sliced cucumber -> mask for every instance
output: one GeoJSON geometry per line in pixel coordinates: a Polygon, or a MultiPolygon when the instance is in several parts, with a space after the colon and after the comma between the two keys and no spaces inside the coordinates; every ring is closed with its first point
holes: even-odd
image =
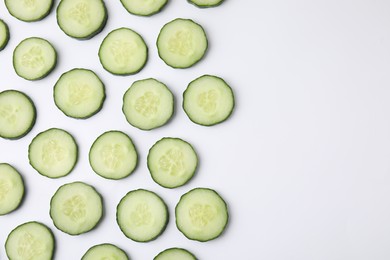
{"type": "Polygon", "coordinates": [[[35,123],[36,119],[36,109],[34,104],[32,100],[24,93],[17,90],[6,90],[0,93],[0,137],[8,139],[19,139],[26,135],[33,127],[35,123]]]}
{"type": "Polygon", "coordinates": [[[27,22],[39,21],[46,17],[50,12],[52,8],[53,4],[53,0],[4,0],[6,7],[11,15],[20,20],[27,22]]]}
{"type": "Polygon", "coordinates": [[[80,119],[85,119],[91,117],[101,110],[105,99],[105,86],[98,76],[91,70],[76,68],[62,74],[54,87],[54,100],[57,107],[67,116],[80,119]]]}
{"type": "Polygon", "coordinates": [[[25,260],[29,259],[34,260],[49,260],[53,259],[53,257],[55,246],[55,239],[53,234],[49,227],[42,223],[34,221],[30,221],[20,225],[11,231],[7,238],[5,245],[6,254],[10,260],[25,260]]]}
{"type": "Polygon", "coordinates": [[[64,130],[56,128],[52,128],[38,134],[31,142],[29,146],[28,154],[30,165],[42,175],[51,178],[59,178],[68,175],[76,165],[78,157],[78,147],[73,136],[64,130]]]}
{"type": "Polygon", "coordinates": [[[89,39],[101,32],[105,26],[107,19],[107,11],[103,0],[61,0],[57,8],[57,22],[62,31],[69,36],[78,39],[89,39]]]}
{"type": "Polygon", "coordinates": [[[175,188],[185,184],[194,176],[198,162],[198,158],[196,152],[190,144],[182,139],[166,137],[161,139],[154,144],[149,151],[147,161],[148,168],[154,181],[160,185],[167,188],[175,188]]]}
{"type": "Polygon", "coordinates": [[[148,56],[148,48],[142,37],[134,31],[128,28],[120,28],[112,31],[105,37],[99,48],[99,58],[104,69],[113,74],[118,75],[130,75],[139,72],[146,64],[148,56]]]}
{"type": "Polygon", "coordinates": [[[57,53],[51,43],[44,39],[36,37],[31,37],[24,40],[18,44],[14,51],[13,56],[13,63],[15,71],[19,76],[25,79],[30,80],[36,80],[41,79],[48,75],[55,67],[57,62],[57,53]]]}
{"type": "Polygon", "coordinates": [[[23,180],[19,172],[15,168],[10,165],[6,163],[0,163],[0,215],[4,215],[12,212],[18,208],[23,200],[24,194],[25,189],[23,180]]]}
{"type": "Polygon", "coordinates": [[[153,260],[195,260],[197,259],[192,253],[185,249],[181,248],[170,248],[161,252],[156,256],[155,256],[153,260]]]}
{"type": "Polygon", "coordinates": [[[167,123],[172,116],[174,111],[174,98],[172,93],[165,84],[152,78],[135,81],[123,96],[123,103],[122,110],[128,122],[132,125],[143,130],[150,130],[161,126],[167,123]]]}
{"type": "Polygon", "coordinates": [[[203,28],[192,20],[188,19],[177,18],[163,26],[158,36],[157,43],[158,53],[161,59],[168,65],[174,68],[187,68],[192,66],[201,60],[204,56],[208,47],[208,42],[206,34],[203,28]]]}
{"type": "Polygon", "coordinates": [[[103,204],[101,195],[97,192],[95,188],[83,182],[72,182],[61,186],[55,193],[51,199],[50,206],[50,216],[56,228],[70,235],[77,235],[88,232],[97,226],[101,219],[103,214],[103,204]]]}
{"type": "Polygon", "coordinates": [[[182,195],[175,209],[176,221],[177,228],[189,239],[204,242],[214,239],[220,236],[226,228],[228,221],[228,212],[227,205],[220,195],[214,190],[206,188],[196,188],[182,195]]]}
{"type": "Polygon", "coordinates": [[[219,5],[223,3],[225,1],[223,0],[188,0],[188,2],[197,6],[197,7],[204,8],[214,7],[219,5]]]}
{"type": "Polygon", "coordinates": [[[89,154],[89,161],[92,168],[97,174],[105,178],[112,179],[121,179],[126,177],[132,173],[137,166],[138,156],[134,145],[130,137],[124,133],[119,131],[108,131],[99,136],[92,145],[89,154]]]}
{"type": "Polygon", "coordinates": [[[163,7],[167,4],[168,0],[121,0],[122,4],[129,13],[142,16],[150,16],[159,12],[160,12],[163,7]]]}
{"type": "Polygon", "coordinates": [[[223,79],[216,76],[208,75],[204,75],[192,81],[184,92],[183,97],[183,109],[192,122],[202,125],[211,126],[223,122],[230,116],[233,111],[235,102],[234,101],[234,95],[231,88],[223,79]]]}
{"type": "Polygon", "coordinates": [[[142,189],[138,189],[129,192],[123,197],[117,207],[117,222],[121,230],[125,235],[127,237],[138,242],[147,242],[156,239],[165,229],[168,222],[168,211],[165,203],[156,193],[142,189]]]}
{"type": "Polygon", "coordinates": [[[7,24],[2,20],[0,18],[0,51],[4,49],[8,43],[8,42],[10,38],[9,28],[7,24]]]}
{"type": "Polygon", "coordinates": [[[106,244],[99,244],[92,247],[85,253],[81,259],[82,260],[127,260],[129,259],[126,253],[120,248],[112,244],[104,243],[106,244]]]}

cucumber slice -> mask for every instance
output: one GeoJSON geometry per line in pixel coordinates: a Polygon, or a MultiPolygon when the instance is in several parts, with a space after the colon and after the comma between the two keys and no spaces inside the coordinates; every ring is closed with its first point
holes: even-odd
{"type": "Polygon", "coordinates": [[[104,243],[106,244],[99,244],[92,247],[85,253],[81,259],[82,260],[111,260],[109,259],[116,260],[127,260],[129,259],[126,253],[120,248],[112,244],[104,243]]]}
{"type": "Polygon", "coordinates": [[[114,75],[130,75],[139,72],[146,64],[148,56],[148,48],[142,37],[134,31],[128,28],[120,28],[112,31],[106,36],[100,46],[98,55],[103,68],[114,75]]]}
{"type": "Polygon", "coordinates": [[[230,116],[233,111],[235,102],[233,92],[230,86],[221,78],[210,75],[204,75],[190,82],[183,94],[183,108],[190,120],[199,125],[210,126],[223,122],[230,116]]]}
{"type": "Polygon", "coordinates": [[[161,59],[168,65],[174,68],[188,68],[199,62],[204,56],[208,47],[208,40],[205,32],[203,28],[192,20],[188,19],[177,18],[163,26],[158,36],[157,43],[158,53],[161,59]]]}
{"type": "Polygon", "coordinates": [[[177,227],[188,239],[195,240],[202,242],[208,241],[216,238],[220,236],[226,228],[228,221],[228,211],[226,203],[216,191],[208,188],[196,188],[181,196],[180,200],[175,208],[176,222],[177,227]]]}
{"type": "Polygon", "coordinates": [[[161,139],[154,144],[149,151],[147,161],[148,168],[153,179],[158,184],[167,188],[175,188],[185,184],[194,176],[198,163],[198,158],[196,152],[190,144],[182,139],[166,137],[161,139]]]}
{"type": "Polygon", "coordinates": [[[108,131],[99,136],[92,145],[89,154],[89,161],[94,172],[103,177],[109,179],[121,179],[127,177],[133,172],[137,165],[138,157],[137,152],[131,138],[124,133],[119,131],[108,131]]]}
{"type": "Polygon", "coordinates": [[[108,17],[106,7],[103,0],[61,0],[56,10],[57,14],[57,22],[61,30],[66,34],[71,37],[81,40],[85,39],[89,39],[101,32],[105,26],[108,17]]]}
{"type": "Polygon", "coordinates": [[[51,178],[59,178],[67,175],[72,171],[76,164],[78,157],[78,147],[73,136],[64,130],[56,128],[52,128],[38,134],[31,142],[29,146],[28,154],[30,165],[42,175],[51,178]]]}
{"type": "Polygon", "coordinates": [[[132,125],[142,130],[150,130],[162,126],[168,122],[172,116],[174,111],[174,98],[172,93],[165,84],[152,78],[135,81],[123,96],[123,103],[122,110],[128,122],[132,125]]]}
{"type": "Polygon", "coordinates": [[[24,93],[17,90],[6,90],[0,93],[0,137],[8,139],[19,139],[26,135],[33,127],[35,123],[36,119],[36,109],[34,104],[32,100],[24,93]]]}
{"type": "Polygon", "coordinates": [[[204,8],[215,7],[223,3],[225,1],[223,0],[188,0],[188,2],[197,6],[197,7],[204,8]]]}
{"type": "Polygon", "coordinates": [[[95,188],[83,182],[73,182],[60,186],[51,199],[50,204],[50,216],[56,228],[70,235],[78,235],[89,231],[95,228],[102,218],[103,212],[103,204],[101,195],[97,192],[95,188]]]}
{"type": "Polygon", "coordinates": [[[54,87],[54,100],[57,107],[66,115],[73,118],[84,119],[91,117],[101,110],[105,99],[105,86],[98,76],[91,70],[76,68],[62,74],[54,87]]]}
{"type": "Polygon", "coordinates": [[[142,189],[138,189],[129,192],[123,197],[117,207],[117,222],[121,230],[125,235],[127,237],[138,242],[147,242],[156,239],[165,229],[168,222],[168,211],[165,203],[156,193],[142,189]]]}
{"type": "Polygon", "coordinates": [[[52,8],[53,4],[53,0],[4,0],[6,7],[11,15],[18,19],[22,21],[28,22],[32,22],[41,20],[47,16],[50,12],[52,8]]]}
{"type": "Polygon", "coordinates": [[[128,12],[135,15],[144,16],[150,16],[157,13],[161,11],[163,7],[167,4],[168,0],[151,0],[153,1],[147,0],[148,1],[142,0],[121,0],[122,5],[123,5],[128,12]]]}
{"type": "Polygon", "coordinates": [[[20,225],[11,231],[7,238],[5,245],[6,254],[10,260],[32,259],[41,260],[49,260],[53,259],[54,250],[55,246],[55,239],[53,234],[49,227],[39,222],[31,221],[20,225]]]}
{"type": "Polygon", "coordinates": [[[10,165],[6,163],[0,163],[0,215],[4,215],[12,212],[18,208],[23,200],[24,194],[25,189],[23,180],[19,172],[15,168],[10,165]]]}
{"type": "Polygon", "coordinates": [[[4,49],[8,43],[10,37],[9,28],[7,24],[2,20],[0,18],[0,51],[4,49]]]}
{"type": "Polygon", "coordinates": [[[153,260],[195,260],[197,259],[192,253],[185,249],[181,248],[170,248],[161,252],[156,256],[155,256],[153,260]]]}
{"type": "Polygon", "coordinates": [[[36,37],[31,37],[24,40],[18,44],[14,51],[13,56],[13,63],[15,71],[19,76],[25,79],[30,80],[38,80],[43,78],[49,74],[55,67],[57,62],[57,53],[51,43],[44,39],[36,37]]]}

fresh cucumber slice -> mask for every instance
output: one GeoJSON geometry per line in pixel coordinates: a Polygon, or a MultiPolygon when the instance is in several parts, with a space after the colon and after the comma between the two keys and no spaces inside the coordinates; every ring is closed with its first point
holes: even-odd
{"type": "Polygon", "coordinates": [[[53,234],[49,227],[42,223],[34,221],[30,221],[20,225],[11,231],[7,238],[5,245],[6,254],[10,260],[23,260],[27,259],[36,260],[49,260],[53,259],[54,250],[55,246],[55,239],[53,234]]]}
{"type": "Polygon", "coordinates": [[[81,259],[82,260],[127,260],[129,259],[126,253],[120,248],[112,244],[104,243],[106,244],[99,244],[92,247],[85,253],[81,259]]]}
{"type": "Polygon", "coordinates": [[[103,214],[103,204],[101,195],[97,192],[95,188],[83,182],[73,182],[60,186],[51,199],[50,204],[50,216],[56,228],[70,235],[77,235],[88,232],[97,226],[101,219],[103,214]]]}
{"type": "Polygon", "coordinates": [[[0,18],[0,51],[4,49],[8,43],[8,42],[10,38],[9,28],[7,24],[2,20],[0,18]]]}
{"type": "Polygon", "coordinates": [[[147,242],[156,239],[165,229],[168,222],[168,211],[165,203],[156,193],[142,189],[138,189],[129,192],[123,197],[117,207],[117,222],[121,230],[125,235],[127,237],[138,242],[147,242]]]}
{"type": "Polygon", "coordinates": [[[79,119],[85,119],[91,117],[101,110],[105,99],[105,86],[98,76],[91,70],[76,68],[62,74],[54,87],[54,100],[57,107],[67,116],[79,119]]]}
{"type": "Polygon", "coordinates": [[[196,188],[181,196],[180,200],[175,208],[176,222],[177,227],[188,239],[195,240],[202,242],[208,241],[216,238],[220,236],[226,228],[228,221],[228,212],[227,205],[220,195],[214,190],[207,188],[196,188]]]}
{"type": "Polygon", "coordinates": [[[51,43],[44,39],[36,37],[31,37],[24,40],[18,44],[14,51],[13,56],[13,63],[15,71],[19,76],[25,79],[30,80],[36,80],[41,79],[48,75],[55,67],[57,62],[57,53],[51,43]]]}
{"type": "Polygon", "coordinates": [[[28,154],[30,165],[42,175],[51,178],[59,178],[67,175],[72,171],[76,164],[78,157],[78,147],[73,136],[64,130],[56,128],[52,128],[38,134],[38,135],[34,137],[29,146],[28,154]]]}
{"type": "Polygon", "coordinates": [[[135,81],[123,96],[123,103],[122,110],[128,122],[132,125],[142,130],[150,130],[161,126],[167,123],[172,116],[174,111],[174,98],[172,93],[165,84],[152,78],[135,81]]]}
{"type": "Polygon", "coordinates": [[[150,16],[159,12],[160,12],[163,7],[167,4],[168,0],[151,0],[153,1],[147,0],[148,1],[142,0],[121,0],[122,4],[129,13],[142,16],[150,16]]]}
{"type": "Polygon", "coordinates": [[[42,20],[44,18],[49,14],[52,8],[53,4],[53,0],[4,0],[5,4],[10,14],[21,21],[30,22],[42,20]]]}
{"type": "Polygon", "coordinates": [[[23,200],[24,194],[25,189],[23,180],[19,172],[15,168],[10,165],[6,163],[0,163],[0,215],[4,215],[12,212],[18,208],[23,200]]]}
{"type": "Polygon", "coordinates": [[[196,258],[192,253],[185,249],[181,248],[170,248],[161,252],[156,256],[155,256],[153,260],[196,260],[196,258]]]}
{"type": "Polygon", "coordinates": [[[24,93],[17,90],[6,90],[0,93],[0,137],[8,139],[19,139],[26,135],[33,127],[35,123],[36,119],[36,109],[34,104],[32,100],[24,93]]]}
{"type": "Polygon", "coordinates": [[[174,68],[187,68],[192,66],[201,60],[204,56],[208,47],[208,40],[205,32],[202,26],[189,19],[177,18],[163,26],[158,36],[157,43],[158,53],[161,59],[168,65],[174,68]]]}
{"type": "Polygon", "coordinates": [[[158,184],[167,188],[175,188],[185,184],[194,176],[198,162],[198,158],[196,152],[190,144],[182,139],[166,137],[161,139],[154,144],[149,151],[147,161],[148,168],[153,179],[158,184]]]}
{"type": "Polygon", "coordinates": [[[99,59],[104,69],[113,74],[118,75],[130,75],[139,72],[146,64],[148,56],[148,48],[142,37],[134,31],[128,28],[120,28],[112,31],[105,37],[99,48],[99,59]]]}
{"type": "Polygon", "coordinates": [[[130,175],[136,167],[138,159],[137,151],[130,137],[124,133],[119,131],[108,131],[99,136],[92,145],[89,154],[89,161],[92,168],[98,175],[108,179],[121,179],[130,175]]]}
{"type": "Polygon", "coordinates": [[[80,40],[85,39],[89,39],[101,32],[105,26],[107,19],[107,11],[103,0],[61,0],[56,10],[57,14],[57,22],[62,31],[69,36],[80,40]]]}
{"type": "Polygon", "coordinates": [[[225,1],[223,0],[188,0],[188,2],[197,6],[197,7],[204,8],[214,7],[219,5],[223,3],[225,1]]]}
{"type": "Polygon", "coordinates": [[[183,109],[192,122],[202,125],[211,126],[223,122],[230,116],[233,111],[235,102],[234,101],[234,95],[231,88],[223,79],[216,76],[208,75],[204,75],[192,81],[184,92],[183,97],[183,109]]]}

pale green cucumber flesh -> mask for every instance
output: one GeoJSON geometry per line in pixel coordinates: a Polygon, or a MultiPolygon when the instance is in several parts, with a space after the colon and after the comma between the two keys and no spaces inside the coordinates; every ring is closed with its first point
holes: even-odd
{"type": "Polygon", "coordinates": [[[47,16],[50,12],[52,8],[54,0],[41,0],[37,1],[29,0],[4,0],[6,7],[11,15],[18,19],[22,21],[28,22],[32,22],[41,20],[47,16]]]}
{"type": "Polygon", "coordinates": [[[138,0],[121,0],[122,5],[123,5],[128,12],[135,15],[144,16],[150,16],[157,13],[161,11],[163,7],[167,4],[168,0],[156,0],[152,1],[138,0]]]}
{"type": "Polygon", "coordinates": [[[104,260],[127,260],[129,259],[126,253],[120,248],[112,244],[106,243],[102,244],[99,244],[92,247],[88,249],[86,253],[82,256],[81,260],[95,260],[99,259],[104,260]]]}
{"type": "Polygon", "coordinates": [[[156,255],[153,260],[196,260],[196,258],[194,254],[193,254],[189,251],[183,248],[169,248],[165,250],[156,255]]]}
{"type": "Polygon", "coordinates": [[[193,4],[198,7],[203,8],[215,7],[218,6],[224,2],[224,0],[188,0],[189,3],[193,4]]]}
{"type": "Polygon", "coordinates": [[[0,163],[0,215],[8,214],[16,210],[20,205],[23,199],[25,190],[24,183],[22,177],[18,171],[14,167],[9,164],[5,163],[0,163]]]}

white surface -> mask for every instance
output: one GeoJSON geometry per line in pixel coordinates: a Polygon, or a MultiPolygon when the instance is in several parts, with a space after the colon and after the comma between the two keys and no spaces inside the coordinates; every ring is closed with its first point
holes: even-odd
{"type": "Polygon", "coordinates": [[[390,258],[390,76],[390,2],[385,0],[344,0],[314,1],[305,0],[239,1],[229,0],[215,9],[198,9],[183,0],[172,0],[162,13],[148,18],[138,17],[128,14],[118,1],[106,1],[109,13],[109,20],[103,32],[88,41],[77,41],[66,36],[57,26],[54,11],[43,21],[27,24],[10,16],[1,1],[0,15],[10,26],[12,36],[7,48],[0,53],[0,89],[19,89],[29,94],[36,103],[38,111],[37,123],[28,135],[18,141],[0,140],[0,161],[11,163],[22,173],[27,185],[26,201],[21,208],[12,214],[0,217],[0,259],[6,259],[4,245],[7,234],[18,224],[31,220],[41,221],[53,229],[57,243],[56,259],[79,259],[91,245],[106,242],[117,244],[134,259],[150,259],[167,247],[177,246],[189,249],[201,259],[333,260],[366,259],[384,260],[390,258]],[[220,192],[229,204],[231,219],[225,234],[213,242],[200,243],[188,240],[174,227],[174,207],[182,193],[199,186],[213,188],[220,192]],[[104,220],[94,231],[75,237],[65,234],[55,228],[48,214],[50,197],[60,185],[77,180],[85,181],[95,186],[103,195],[106,211],[104,220]],[[115,207],[127,191],[141,187],[155,191],[167,201],[171,215],[170,223],[162,236],[150,243],[136,243],[124,237],[115,222],[115,207]],[[176,114],[168,125],[148,133],[128,125],[120,109],[122,95],[132,82],[147,77],[155,77],[168,84],[176,98],[176,114]],[[237,107],[233,115],[226,123],[209,128],[194,125],[181,110],[182,92],[191,80],[206,73],[219,75],[230,83],[236,94],[237,107]],[[52,87],[60,75],[73,67],[84,67],[94,70],[106,84],[107,98],[101,113],[84,121],[67,118],[55,107],[52,97],[52,87]],[[151,180],[146,167],[146,154],[153,143],[164,136],[181,137],[192,143],[199,153],[201,163],[196,177],[186,186],[173,190],[161,188],[151,180]],[[193,68],[182,70],[169,69],[158,57],[155,42],[160,28],[167,22],[178,17],[191,18],[203,25],[209,37],[210,47],[206,58],[193,68]],[[60,127],[70,131],[80,144],[80,157],[76,168],[68,177],[54,180],[41,176],[28,165],[27,148],[33,136],[50,127],[60,127]],[[112,129],[123,130],[133,138],[140,155],[139,166],[133,175],[121,181],[105,180],[93,173],[88,163],[88,150],[94,139],[103,132],[112,129]],[[133,76],[121,77],[111,75],[101,67],[97,55],[99,44],[108,32],[122,26],[127,26],[141,33],[149,47],[149,61],[141,72],[133,76]],[[39,36],[50,40],[59,52],[58,67],[44,80],[30,82],[19,78],[12,69],[12,51],[19,42],[29,36],[39,36]]]}

